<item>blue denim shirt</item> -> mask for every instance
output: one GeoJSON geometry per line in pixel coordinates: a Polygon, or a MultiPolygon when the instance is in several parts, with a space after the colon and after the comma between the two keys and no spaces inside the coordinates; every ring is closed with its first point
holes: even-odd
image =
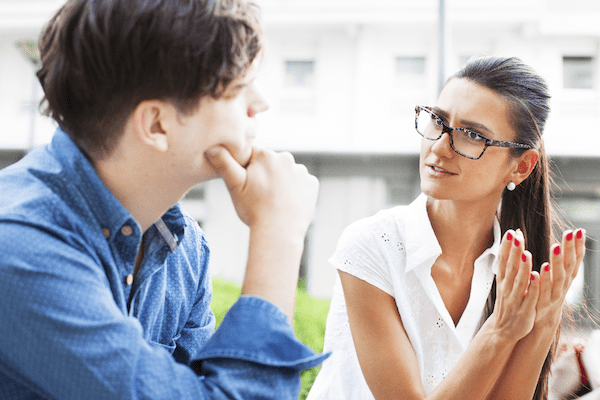
{"type": "Polygon", "coordinates": [[[0,172],[0,399],[252,399],[257,398],[296,399],[300,388],[299,370],[317,366],[326,356],[318,355],[297,340],[283,312],[271,303],[256,297],[242,296],[232,308],[215,334],[215,319],[210,307],[212,288],[208,269],[209,249],[203,233],[197,224],[176,205],[144,234],[144,259],[133,285],[134,261],[142,239],[141,227],[104,185],[88,160],[67,135],[58,128],[51,143],[35,150],[19,162],[0,172]]]}

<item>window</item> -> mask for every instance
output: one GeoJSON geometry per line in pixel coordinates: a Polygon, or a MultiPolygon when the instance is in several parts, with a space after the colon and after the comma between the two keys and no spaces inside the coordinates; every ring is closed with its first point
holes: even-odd
{"type": "Polygon", "coordinates": [[[292,114],[314,114],[316,111],[316,94],[315,61],[312,59],[288,59],[284,61],[284,74],[283,89],[280,107],[281,113],[292,114]]]}
{"type": "Polygon", "coordinates": [[[585,56],[563,56],[563,87],[567,89],[593,89],[594,85],[594,61],[593,57],[585,56]]]}
{"type": "Polygon", "coordinates": [[[411,121],[414,127],[414,108],[416,104],[425,104],[429,90],[427,71],[427,61],[426,56],[395,56],[392,60],[393,84],[387,88],[389,95],[390,114],[403,119],[399,120],[394,123],[401,126],[410,126],[411,121]]]}
{"type": "Polygon", "coordinates": [[[314,60],[287,60],[285,63],[285,86],[289,88],[309,88],[314,86],[314,60]]]}
{"type": "Polygon", "coordinates": [[[396,66],[395,70],[398,83],[404,86],[408,85],[411,87],[419,87],[421,88],[425,86],[425,73],[426,61],[425,57],[405,57],[401,56],[396,58],[396,66]]]}

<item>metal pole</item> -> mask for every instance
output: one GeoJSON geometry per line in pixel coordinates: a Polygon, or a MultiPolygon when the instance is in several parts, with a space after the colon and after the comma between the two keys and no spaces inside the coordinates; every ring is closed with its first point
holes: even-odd
{"type": "Polygon", "coordinates": [[[438,32],[438,94],[440,93],[445,83],[445,27],[445,0],[439,0],[439,9],[438,32]]]}

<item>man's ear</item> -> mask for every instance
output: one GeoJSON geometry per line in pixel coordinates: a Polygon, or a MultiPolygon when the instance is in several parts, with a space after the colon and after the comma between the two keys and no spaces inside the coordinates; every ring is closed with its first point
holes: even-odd
{"type": "Polygon", "coordinates": [[[539,154],[537,150],[531,149],[522,154],[518,159],[515,168],[511,174],[511,180],[517,185],[524,181],[531,173],[535,167],[539,158],[539,154]]]}
{"type": "Polygon", "coordinates": [[[163,152],[167,152],[169,142],[168,127],[171,126],[171,119],[174,117],[172,107],[170,104],[157,100],[146,100],[138,104],[133,114],[133,121],[136,134],[139,139],[147,145],[159,151],[163,152]]]}

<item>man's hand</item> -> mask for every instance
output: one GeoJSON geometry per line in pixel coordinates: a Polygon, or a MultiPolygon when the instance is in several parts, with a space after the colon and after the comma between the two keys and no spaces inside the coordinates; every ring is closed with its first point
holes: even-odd
{"type": "Polygon", "coordinates": [[[291,230],[304,235],[313,217],[316,204],[318,189],[318,181],[314,176],[310,175],[304,165],[296,164],[292,155],[286,152],[280,153],[254,146],[252,155],[246,168],[240,166],[227,150],[221,146],[216,146],[207,151],[206,157],[219,176],[223,179],[229,191],[237,213],[241,220],[251,228],[260,225],[276,227],[280,229],[291,230]]]}
{"type": "Polygon", "coordinates": [[[229,191],[237,213],[241,220],[250,227],[250,241],[248,253],[248,265],[241,294],[250,294],[262,297],[279,306],[287,315],[291,323],[293,319],[296,289],[305,236],[314,214],[318,191],[318,180],[307,172],[306,167],[295,163],[293,156],[289,153],[279,153],[255,147],[248,164],[245,168],[238,164],[225,148],[218,146],[207,151],[206,156],[218,175],[222,177],[229,191]]]}

